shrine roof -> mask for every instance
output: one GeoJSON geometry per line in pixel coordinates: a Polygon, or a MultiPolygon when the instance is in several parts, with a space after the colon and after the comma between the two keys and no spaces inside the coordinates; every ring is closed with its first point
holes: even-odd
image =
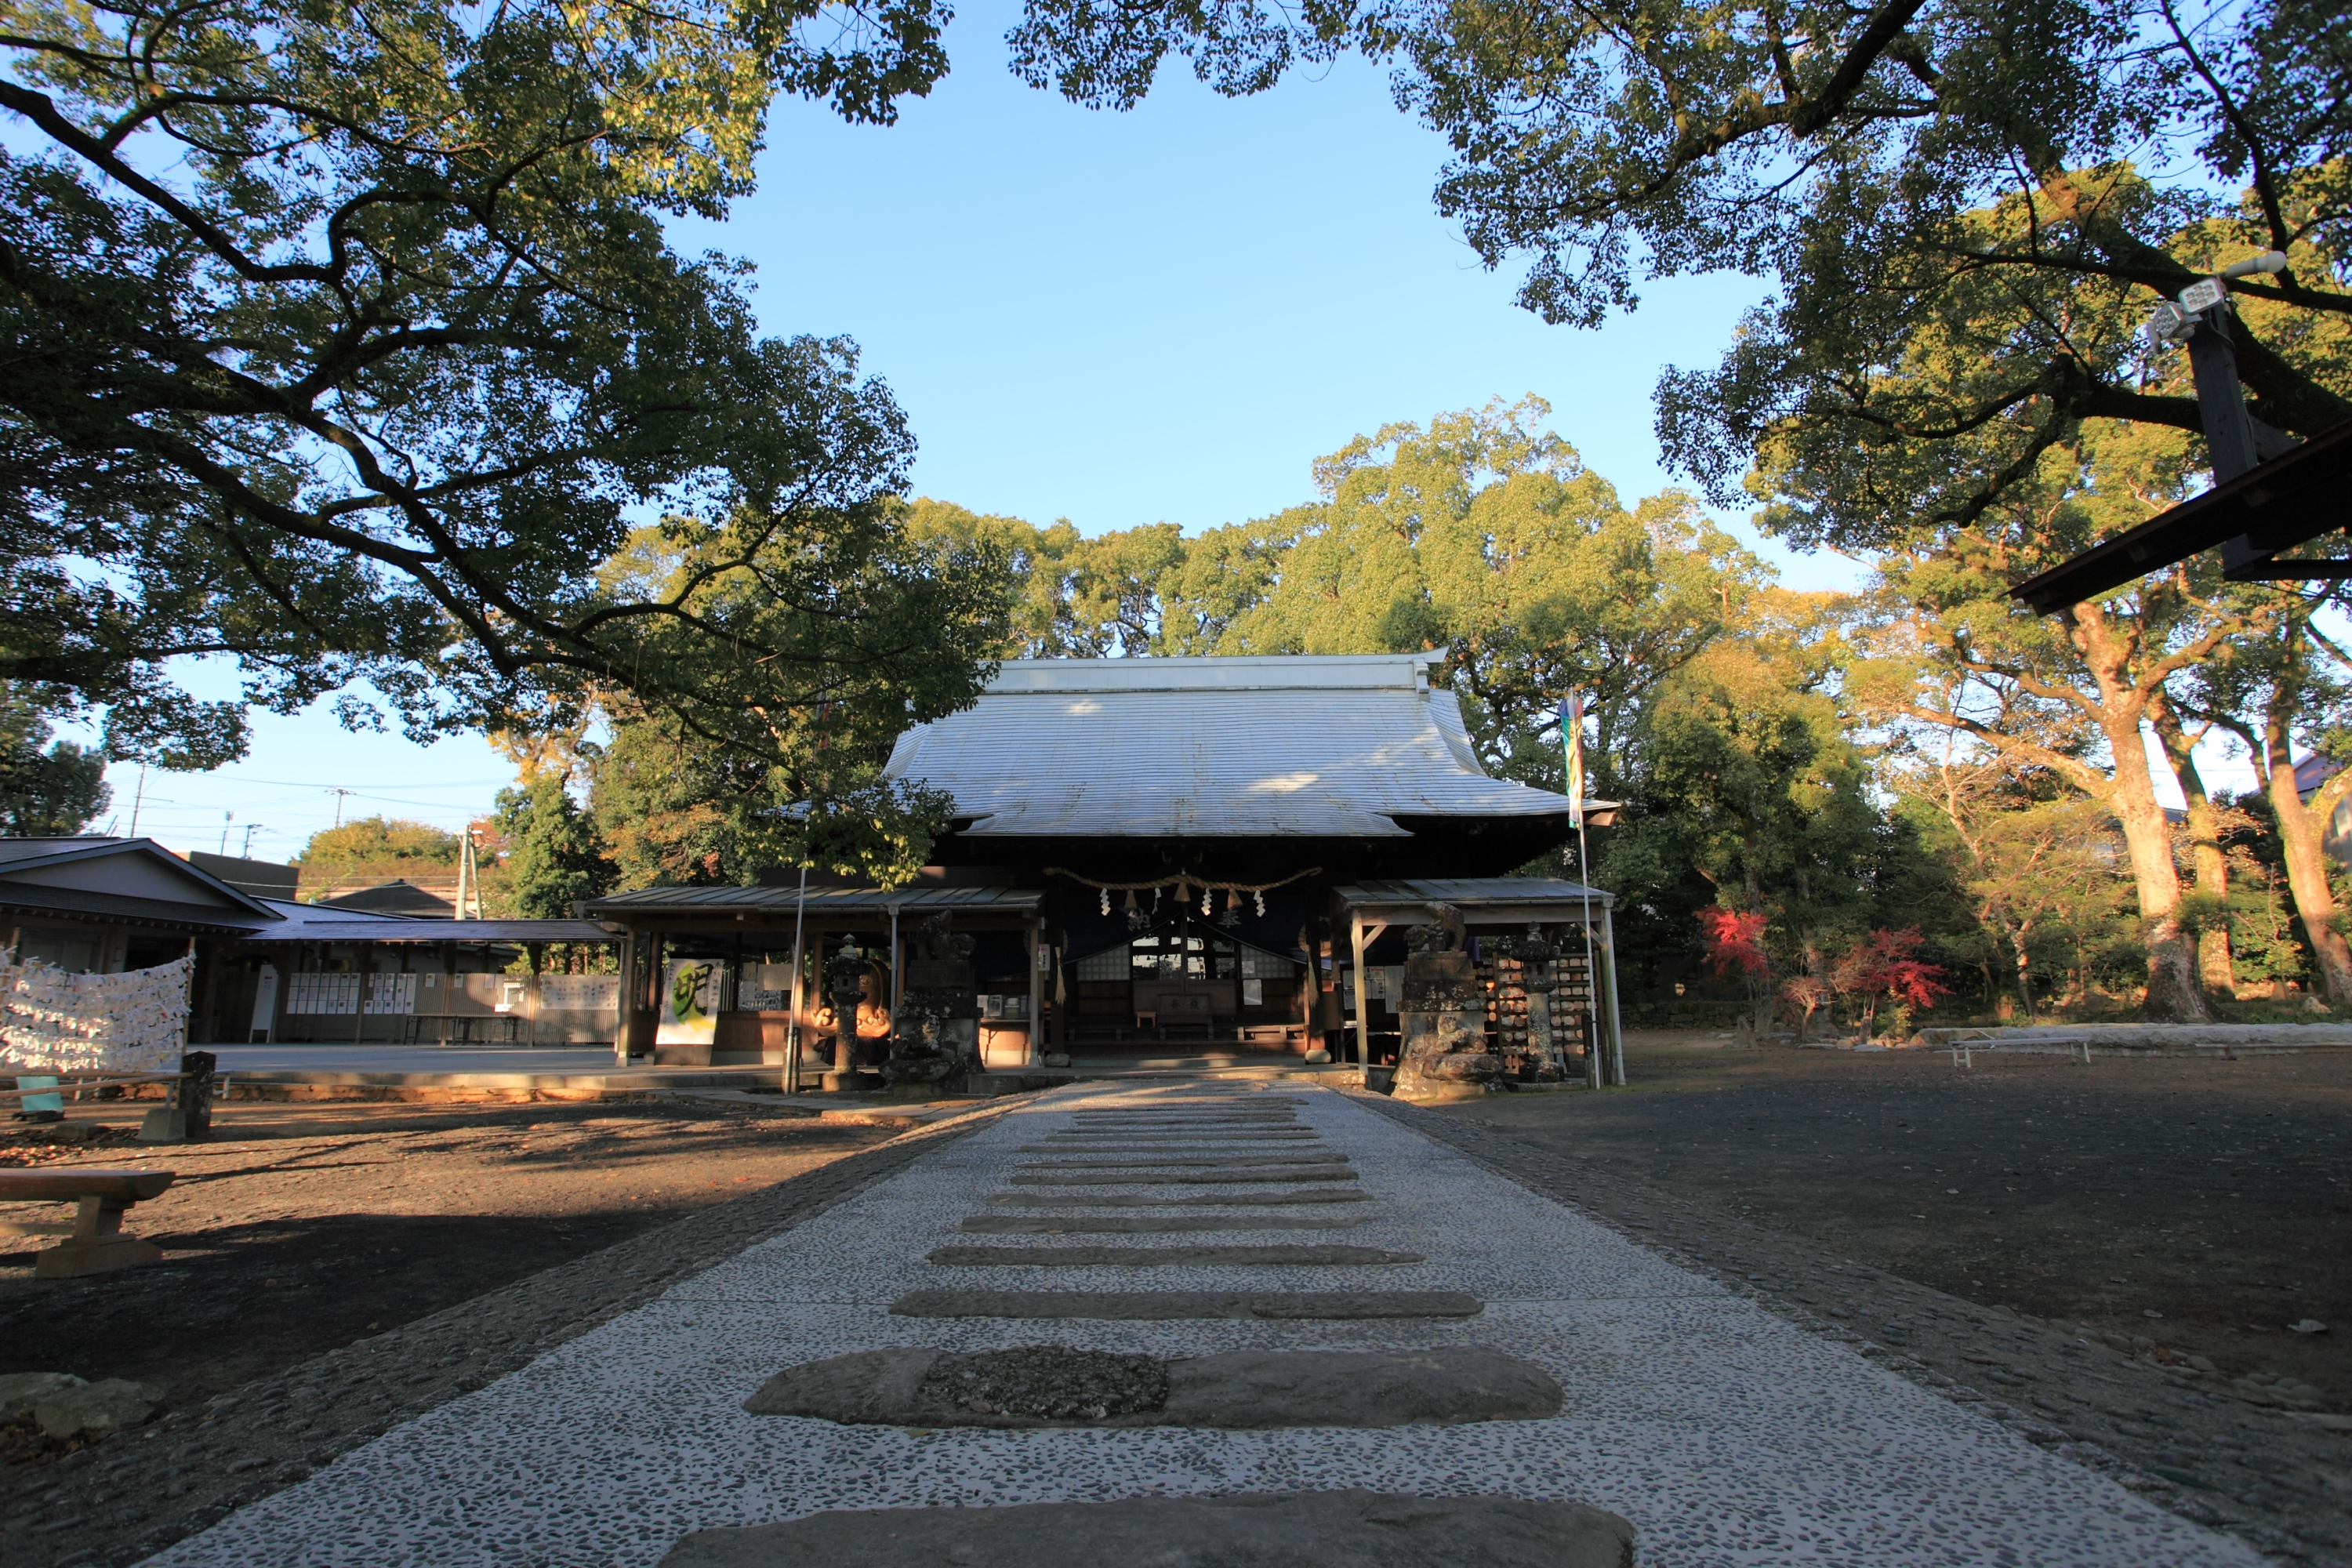
{"type": "Polygon", "coordinates": [[[1426,670],[1435,655],[1408,655],[1006,661],[973,708],[911,730],[900,738],[887,770],[892,777],[922,782],[952,795],[966,838],[1070,837],[1223,838],[1271,837],[1411,837],[1412,829],[1397,819],[1568,818],[1567,797],[1488,775],[1476,759],[1454,693],[1429,687],[1426,670]]]}

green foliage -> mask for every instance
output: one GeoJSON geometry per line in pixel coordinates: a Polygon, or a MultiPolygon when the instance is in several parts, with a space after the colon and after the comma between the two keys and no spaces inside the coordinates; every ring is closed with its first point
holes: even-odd
{"type": "MultiPolygon", "coordinates": [[[[1889,820],[1873,787],[1874,755],[1843,692],[1846,629],[1857,606],[1841,596],[1761,589],[1722,637],[1664,683],[1640,711],[1625,751],[1622,790],[1631,805],[1622,826],[1600,835],[1595,879],[1650,918],[1627,920],[1630,955],[1661,973],[1673,970],[1695,921],[1720,909],[1765,918],[1763,945],[1780,975],[1826,977],[1830,962],[1872,925],[1896,917],[1916,924],[1933,912],[1949,917],[1942,877],[1904,825],[1889,820]],[[1889,885],[1901,888],[1904,903],[1887,898],[1889,885]]],[[[1932,931],[1939,939],[1966,922],[1953,920],[1932,931]]]]}
{"type": "Polygon", "coordinates": [[[573,904],[610,890],[613,870],[593,818],[578,807],[559,775],[543,773],[520,787],[500,792],[493,824],[506,847],[503,861],[506,900],[515,917],[528,919],[566,919],[574,915],[573,904]]]}
{"type": "Polygon", "coordinates": [[[1435,652],[1437,680],[1454,689],[1486,763],[1506,775],[1558,788],[1561,772],[1554,710],[1570,688],[1584,688],[1599,736],[1592,763],[1596,790],[1613,788],[1612,767],[1643,696],[1718,637],[1769,574],[1687,496],[1668,490],[1629,510],[1559,436],[1541,426],[1549,408],[1534,397],[1440,416],[1425,426],[1400,421],[1358,439],[1313,465],[1321,500],[1186,539],[1167,523],[1084,538],[1066,521],[1045,529],[926,499],[906,510],[911,536],[957,551],[995,552],[1009,574],[1013,625],[991,652],[1008,657],[1435,652]]]}
{"type": "Polygon", "coordinates": [[[421,869],[438,871],[457,866],[462,843],[459,836],[417,821],[372,816],[314,833],[292,862],[315,879],[341,879],[364,874],[407,877],[421,869]]]}
{"type": "Polygon", "coordinates": [[[1303,6],[1031,0],[1014,37],[1016,73],[1083,103],[1131,107],[1172,51],[1223,93],[1261,91],[1291,67],[1351,49],[1397,65],[1397,99],[1452,144],[1437,198],[1488,266],[1529,258],[1520,301],[1549,321],[1591,325],[1635,304],[1643,279],[1733,270],[1777,283],[1712,371],[1667,373],[1657,394],[1668,453],[1727,502],[1759,451],[1790,531],[1860,549],[1923,516],[1963,525],[2089,417],[2201,430],[2178,353],[2147,384],[2132,334],[2149,308],[2222,263],[2264,248],[2290,254],[2287,274],[2230,284],[2252,330],[2240,361],[2260,418],[2305,437],[2352,417],[2344,259],[2352,232],[2351,16],[2314,0],[2151,7],[2137,0],[1894,0],[1886,5],[1723,5],[1610,0],[1567,7],[1534,0],[1315,0],[1303,6]]]}
{"type": "MultiPolygon", "coordinates": [[[[690,715],[756,687],[771,711],[835,700],[836,658],[921,639],[902,625],[816,639],[724,611],[720,580],[756,576],[824,616],[856,623],[874,582],[918,569],[882,519],[913,449],[898,410],[845,340],[759,339],[738,264],[669,249],[667,216],[718,217],[748,189],[775,92],[825,98],[846,119],[881,121],[944,71],[935,0],[893,0],[841,12],[800,0],[646,7],[532,0],[480,10],[425,0],[196,7],[12,0],[0,45],[0,105],[13,119],[0,163],[0,276],[12,364],[0,394],[0,678],[47,681],[105,710],[110,751],[207,767],[243,752],[243,704],[193,701],[164,668],[179,655],[227,655],[243,668],[247,700],[283,712],[364,677],[410,732],[573,726],[611,690],[690,715]],[[667,515],[709,571],[635,595],[598,572],[637,515],[667,515]],[[712,670],[732,659],[743,673],[710,698],[712,670]]],[[[346,721],[379,725],[385,716],[347,699],[346,721]]],[[[902,615],[908,595],[885,595],[875,613],[902,615]]]]}
{"type": "Polygon", "coordinates": [[[52,738],[54,729],[37,692],[0,681],[0,837],[58,837],[78,835],[107,805],[111,794],[104,780],[105,759],[99,751],[52,738]]]}
{"type": "Polygon", "coordinates": [[[617,886],[751,884],[762,871],[802,865],[895,886],[907,882],[928,859],[932,842],[949,825],[953,802],[941,792],[884,779],[877,761],[844,759],[822,775],[814,798],[793,787],[784,771],[705,743],[664,713],[637,713],[615,722],[609,744],[584,749],[591,779],[590,807],[617,886]]]}

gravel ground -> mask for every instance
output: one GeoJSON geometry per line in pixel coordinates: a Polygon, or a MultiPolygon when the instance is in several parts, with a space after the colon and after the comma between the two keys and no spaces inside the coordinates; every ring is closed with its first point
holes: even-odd
{"type": "MultiPolygon", "coordinates": [[[[71,1568],[133,1563],[306,1476],[338,1455],[523,1365],[763,1238],[805,1222],[1002,1111],[1011,1100],[898,1137],[856,1129],[868,1146],[652,1229],[371,1337],[299,1361],[200,1403],[180,1401],[150,1425],[46,1463],[0,1466],[0,1560],[12,1568],[71,1568]]],[[[25,1360],[26,1346],[12,1332],[5,1348],[14,1360],[25,1360]]],[[[546,1107],[523,1107],[537,1121],[548,1121],[546,1107]]]]}
{"type": "MultiPolygon", "coordinates": [[[[754,1186],[765,1186],[887,1139],[887,1131],[742,1110],[686,1104],[441,1106],[233,1103],[223,1109],[208,1143],[151,1147],[131,1141],[139,1107],[93,1117],[79,1107],[69,1131],[95,1135],[60,1147],[30,1128],[0,1143],[0,1162],[45,1168],[133,1165],[174,1171],[174,1187],[129,1212],[126,1229],[163,1247],[162,1264],[60,1282],[32,1278],[37,1238],[0,1241],[0,1373],[64,1372],[91,1380],[125,1377],[158,1386],[169,1406],[197,1403],[326,1351],[403,1324],[614,1244],[754,1186]]],[[[58,1205],[26,1205],[28,1216],[51,1220],[67,1212],[58,1205]]]]}
{"type": "Polygon", "coordinates": [[[1497,1096],[1450,1111],[1775,1227],[1798,1231],[1843,1255],[1973,1300],[2152,1340],[2168,1352],[2207,1360],[2250,1400],[2313,1410],[2352,1411],[2352,1051],[2212,1059],[1977,1056],[1974,1068],[1956,1069],[1948,1053],[1727,1049],[1703,1037],[1631,1036],[1628,1044],[1631,1091],[1497,1096]],[[2313,1321],[2332,1331],[2294,1332],[2313,1321]]]}
{"type": "Polygon", "coordinates": [[[2153,1340],[1973,1301],[1864,1261],[1789,1228],[1744,1217],[1725,1205],[1667,1190],[1588,1151],[1581,1155],[1531,1144],[1519,1128],[1493,1125],[1494,1100],[1432,1110],[1356,1091],[1354,1098],[1530,1188],[1585,1211],[1679,1265],[1711,1276],[1792,1322],[1857,1347],[1864,1354],[2199,1523],[2227,1529],[2273,1559],[2329,1565],[2352,1563],[2352,1440],[2317,1423],[2352,1426],[2352,1422],[2250,1403],[2228,1380],[2167,1355],[2153,1340]]]}

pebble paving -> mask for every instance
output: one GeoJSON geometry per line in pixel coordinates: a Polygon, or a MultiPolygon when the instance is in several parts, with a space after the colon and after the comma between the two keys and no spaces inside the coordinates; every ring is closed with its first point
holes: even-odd
{"type": "Polygon", "coordinates": [[[1167,1084],[1125,1089],[1084,1085],[1029,1100],[826,1210],[383,1436],[149,1560],[160,1568],[247,1564],[652,1564],[689,1531],[845,1509],[983,1506],[1170,1495],[1341,1489],[1591,1502],[1634,1521],[1643,1564],[2255,1564],[2263,1560],[2242,1541],[2200,1527],[1555,1202],[1349,1097],[1325,1089],[1167,1084]],[[966,1352],[1049,1344],[1173,1359],[1236,1350],[1490,1348],[1538,1363],[1566,1389],[1563,1413],[1550,1419],[1381,1429],[909,1430],[746,1414],[741,1403],[774,1372],[809,1360],[902,1345],[966,1352]],[[1069,1193],[1062,1213],[989,1202],[1108,1138],[1139,1154],[1146,1137],[1172,1160],[1304,1147],[1361,1179],[1357,1204],[1328,1213],[1284,1211],[1214,1182],[1223,1173],[1139,1160],[1119,1194],[1069,1193]],[[1152,1294],[1306,1302],[1303,1314],[1143,1319],[1065,1315],[1074,1305],[1152,1294]],[[1373,1296],[1475,1305],[1460,1317],[1314,1317],[1312,1303],[1373,1296]],[[1268,1233],[1345,1228],[1345,1244],[1394,1259],[1326,1261],[1268,1233]],[[1024,1237],[1059,1257],[1015,1263],[974,1255],[971,1234],[1024,1237]],[[891,1306],[948,1293],[983,1306],[982,1315],[907,1316],[891,1306]],[[1102,1262],[1108,1251],[1181,1246],[1188,1261],[1102,1262]],[[1202,1250],[1278,1247],[1284,1262],[1227,1260],[1202,1250]],[[1133,1212],[1106,1214],[1079,1197],[1118,1194],[1133,1212]],[[1122,1237],[1074,1247],[1061,1235],[1122,1237]]]}

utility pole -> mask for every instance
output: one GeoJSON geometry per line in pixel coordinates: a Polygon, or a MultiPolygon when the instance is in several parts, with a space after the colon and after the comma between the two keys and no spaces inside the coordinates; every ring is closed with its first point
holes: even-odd
{"type": "Polygon", "coordinates": [[[143,802],[143,789],[147,770],[147,763],[142,762],[134,796],[134,804],[128,836],[133,839],[139,837],[139,821],[141,806],[143,802]]]}
{"type": "Polygon", "coordinates": [[[251,838],[255,832],[265,825],[255,823],[245,826],[244,837],[240,857],[250,858],[250,849],[251,838]]]}
{"type": "Polygon", "coordinates": [[[340,828],[344,799],[356,792],[350,789],[337,786],[329,788],[325,792],[337,797],[334,826],[340,828]]]}
{"type": "Polygon", "coordinates": [[[465,829],[461,846],[456,918],[460,920],[479,919],[478,865],[476,853],[474,828],[469,826],[465,829]],[[469,888],[472,912],[469,914],[469,888]]]}
{"type": "Polygon", "coordinates": [[[234,812],[224,812],[224,824],[218,853],[226,857],[226,841],[227,833],[230,829],[229,826],[234,820],[234,812]]]}

